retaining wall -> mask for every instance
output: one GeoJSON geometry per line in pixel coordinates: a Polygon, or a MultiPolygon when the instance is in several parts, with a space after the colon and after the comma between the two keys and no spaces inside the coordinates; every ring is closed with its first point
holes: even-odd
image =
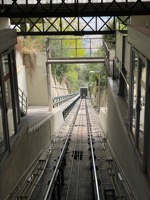
{"type": "Polygon", "coordinates": [[[76,100],[77,97],[75,97],[70,100],[54,110],[54,111],[49,113],[49,115],[36,124],[29,128],[27,119],[31,116],[27,116],[26,118],[22,118],[22,120],[21,125],[19,129],[19,133],[17,134],[13,140],[13,143],[11,148],[11,152],[7,155],[7,159],[3,162],[3,166],[0,166],[0,200],[5,200],[18,182],[25,174],[27,170],[34,162],[38,161],[43,152],[43,151],[47,150],[51,143],[52,139],[53,136],[54,138],[55,131],[58,130],[61,125],[64,121],[63,116],[63,110],[69,106],[72,102],[76,100]]]}

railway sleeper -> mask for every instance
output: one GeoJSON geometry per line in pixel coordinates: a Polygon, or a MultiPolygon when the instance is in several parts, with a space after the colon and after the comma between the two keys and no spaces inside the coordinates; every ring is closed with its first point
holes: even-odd
{"type": "MultiPolygon", "coordinates": [[[[92,155],[90,155],[89,157],[90,161],[92,159],[92,155]]],[[[94,160],[96,160],[96,155],[94,153],[94,160]]]]}
{"type": "MultiPolygon", "coordinates": [[[[90,168],[91,172],[93,169],[93,165],[91,165],[90,168]]],[[[95,166],[97,172],[98,169],[98,166],[95,166]]]]}
{"type": "Polygon", "coordinates": [[[20,195],[22,196],[17,196],[17,200],[27,200],[27,196],[26,196],[20,195]]]}
{"type": "Polygon", "coordinates": [[[105,200],[116,200],[115,190],[110,188],[108,187],[110,186],[104,186],[104,196],[105,200]]]}
{"type": "MultiPolygon", "coordinates": [[[[93,146],[93,152],[95,152],[95,148],[93,146]]],[[[91,147],[90,146],[88,150],[91,151],[91,147]]]]}
{"type": "Polygon", "coordinates": [[[127,200],[127,197],[124,195],[116,195],[116,199],[119,200],[127,200]]]}
{"type": "Polygon", "coordinates": [[[83,156],[83,151],[76,150],[72,152],[72,157],[76,160],[82,160],[83,156]]]}
{"type": "MultiPolygon", "coordinates": [[[[93,189],[94,189],[93,194],[93,196],[97,192],[95,188],[98,182],[98,190],[101,190],[103,196],[102,200],[115,200],[117,196],[114,187],[112,180],[111,174],[110,172],[113,161],[111,155],[107,154],[108,151],[105,146],[105,138],[104,141],[100,135],[100,137],[101,141],[97,142],[97,136],[95,136],[96,133],[92,132],[92,127],[96,127],[91,122],[90,118],[89,117],[87,124],[87,134],[86,141],[88,142],[89,146],[86,144],[89,149],[89,152],[87,156],[90,154],[89,159],[90,157],[90,162],[87,158],[88,162],[88,167],[87,171],[89,170],[88,174],[89,176],[89,183],[91,182],[93,189]],[[98,156],[97,160],[96,161],[96,156],[98,156]],[[106,168],[102,169],[101,166],[106,168]]],[[[70,126],[70,130],[67,132],[71,134],[70,135],[67,142],[60,165],[58,166],[57,177],[54,181],[50,190],[49,197],[54,200],[62,200],[61,195],[62,189],[64,189],[66,185],[63,188],[64,182],[65,181],[66,183],[66,176],[64,181],[64,177],[66,161],[66,157],[73,160],[79,161],[80,164],[82,165],[86,159],[83,160],[83,151],[78,149],[77,145],[74,150],[69,152],[69,156],[67,157],[66,155],[68,148],[69,144],[69,140],[71,140],[70,144],[72,144],[74,138],[70,139],[72,130],[73,135],[77,128],[76,126],[78,126],[81,130],[83,126],[84,131],[85,130],[84,125],[79,125],[74,121],[70,126]],[[84,161],[82,162],[80,163],[80,159],[84,161]]],[[[53,159],[50,162],[50,166],[52,169],[51,175],[49,174],[48,173],[49,182],[46,183],[49,184],[51,179],[53,170],[55,170],[56,164],[62,151],[64,143],[64,138],[63,141],[57,144],[55,144],[55,148],[51,154],[53,156],[49,156],[53,159]]],[[[74,162],[76,167],[77,166],[78,166],[77,162],[74,162]]],[[[73,177],[75,178],[76,174],[76,172],[73,177]]],[[[70,151],[71,150],[72,146],[70,147],[70,151]]],[[[69,167],[69,161],[68,163],[67,167],[68,165],[69,167]]],[[[45,198],[46,200],[49,198],[45,198]]],[[[81,113],[80,116],[81,118],[81,113]]]]}
{"type": "Polygon", "coordinates": [[[44,152],[39,159],[39,163],[46,162],[46,159],[47,161],[49,154],[52,152],[50,151],[46,151],[48,150],[44,151],[44,152]]]}
{"type": "Polygon", "coordinates": [[[99,175],[101,184],[101,188],[103,192],[104,198],[106,200],[115,200],[116,198],[116,196],[114,186],[111,179],[111,176],[108,169],[107,168],[105,169],[99,169],[99,175]]]}

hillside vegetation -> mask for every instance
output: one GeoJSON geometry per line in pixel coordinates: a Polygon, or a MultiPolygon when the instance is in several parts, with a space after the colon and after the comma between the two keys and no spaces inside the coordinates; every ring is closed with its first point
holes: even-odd
{"type": "MultiPolygon", "coordinates": [[[[101,64],[52,64],[51,69],[54,78],[61,83],[63,81],[66,83],[69,91],[71,93],[78,91],[80,87],[87,86],[89,87],[90,94],[92,94],[96,95],[98,88],[99,73],[97,72],[101,71],[101,75],[100,84],[102,88],[106,83],[106,78],[107,74],[106,74],[104,66],[101,64]],[[90,73],[90,71],[95,71],[95,73],[90,73]]],[[[69,57],[67,58],[74,57],[88,57],[89,55],[89,51],[85,48],[88,44],[84,43],[86,42],[81,38],[80,37],[78,41],[70,36],[62,36],[58,38],[58,37],[51,36],[50,41],[51,56],[54,57],[69,57]],[[63,41],[63,51],[60,47],[60,42],[61,42],[63,41]]],[[[42,37],[33,37],[29,36],[25,38],[21,37],[18,38],[18,44],[17,49],[19,50],[22,55],[30,55],[27,57],[33,61],[33,59],[31,59],[36,53],[41,51],[45,51],[46,38],[42,37]]],[[[97,56],[101,57],[104,56],[103,48],[102,47],[92,52],[92,56],[97,56]]],[[[32,62],[33,68],[34,66],[34,62],[33,64],[32,62]]]]}

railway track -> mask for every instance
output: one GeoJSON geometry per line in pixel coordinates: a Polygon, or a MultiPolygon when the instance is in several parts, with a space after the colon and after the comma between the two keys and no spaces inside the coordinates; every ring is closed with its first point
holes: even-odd
{"type": "MultiPolygon", "coordinates": [[[[98,167],[96,163],[96,157],[94,144],[93,131],[97,135],[99,130],[95,131],[96,127],[93,117],[96,117],[90,114],[92,109],[89,100],[83,99],[78,102],[76,106],[73,110],[71,114],[72,117],[69,116],[66,120],[72,120],[68,127],[68,130],[62,131],[61,136],[66,135],[64,139],[63,145],[60,150],[57,146],[61,147],[60,142],[58,142],[53,150],[47,165],[47,171],[50,170],[54,173],[43,173],[45,174],[37,185],[30,199],[42,199],[46,200],[50,199],[73,200],[92,200],[94,199],[101,200],[103,195],[100,195],[100,190],[99,188],[100,180],[98,176],[98,167]],[[56,164],[52,164],[53,160],[57,160],[56,164]],[[47,186],[47,188],[44,187],[47,186]]],[[[111,188],[113,192],[111,193],[115,197],[114,193],[114,189],[111,188]]],[[[110,187],[109,190],[109,196],[111,196],[110,193],[110,187]]],[[[108,194],[103,194],[106,196],[108,194]]],[[[111,181],[110,179],[109,185],[111,181]]]]}
{"type": "MultiPolygon", "coordinates": [[[[15,195],[11,195],[10,199],[47,200],[108,200],[123,199],[125,200],[133,198],[127,198],[126,192],[122,192],[119,188],[117,174],[114,172],[113,167],[114,166],[112,157],[106,145],[106,139],[102,131],[96,118],[97,117],[88,99],[80,99],[75,105],[65,121],[65,122],[57,133],[57,136],[53,142],[53,144],[40,160],[38,164],[30,174],[28,178],[20,188],[15,195]]],[[[122,178],[121,174],[118,175],[122,178]]]]}

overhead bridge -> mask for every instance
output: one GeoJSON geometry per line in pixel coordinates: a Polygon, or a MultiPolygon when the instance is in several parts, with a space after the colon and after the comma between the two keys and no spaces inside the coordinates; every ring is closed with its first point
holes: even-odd
{"type": "Polygon", "coordinates": [[[1,2],[0,11],[0,16],[15,17],[55,17],[62,16],[60,17],[89,16],[114,16],[135,15],[139,14],[142,15],[148,14],[150,6],[148,0],[57,0],[59,1],[51,0],[33,0],[35,1],[29,0],[21,0],[19,1],[15,0],[9,1],[11,0],[5,0],[7,1],[2,0],[1,2]]]}
{"type": "Polygon", "coordinates": [[[88,57],[90,58],[84,57],[86,58],[52,58],[47,60],[47,63],[50,64],[64,64],[62,63],[67,64],[82,63],[104,63],[105,61],[106,60],[102,57],[98,58],[100,57],[88,57]]]}
{"type": "Polygon", "coordinates": [[[19,0],[21,1],[13,0],[5,0],[7,1],[2,0],[0,3],[0,17],[7,17],[11,19],[11,23],[17,31],[19,35],[73,35],[96,34],[107,34],[109,33],[114,34],[118,30],[124,30],[126,25],[130,23],[129,16],[136,15],[148,15],[150,12],[150,4],[149,0],[57,0],[59,1],[51,0],[19,0]],[[112,26],[110,25],[110,21],[114,25],[112,26]],[[119,27],[118,24],[123,24],[119,27]]]}
{"type": "Polygon", "coordinates": [[[45,63],[50,64],[65,64],[84,63],[104,63],[106,58],[102,57],[101,52],[98,53],[98,51],[101,47],[102,49],[102,38],[83,38],[75,37],[73,38],[56,38],[58,39],[52,38],[47,38],[46,46],[47,62],[45,63]],[[72,53],[72,57],[70,57],[70,52],[72,53]],[[65,43],[67,46],[67,47],[64,45],[65,43]],[[80,45],[83,44],[83,46],[80,45]]]}

